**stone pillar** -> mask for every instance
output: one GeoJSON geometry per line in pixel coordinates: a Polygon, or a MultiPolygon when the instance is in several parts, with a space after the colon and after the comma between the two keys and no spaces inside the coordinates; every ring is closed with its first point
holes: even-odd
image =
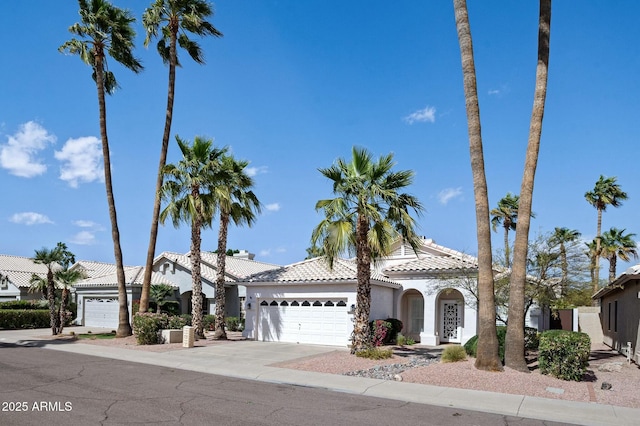
{"type": "Polygon", "coordinates": [[[183,347],[190,348],[194,347],[195,335],[195,331],[193,327],[191,326],[184,326],[183,329],[183,340],[182,338],[183,347]]]}

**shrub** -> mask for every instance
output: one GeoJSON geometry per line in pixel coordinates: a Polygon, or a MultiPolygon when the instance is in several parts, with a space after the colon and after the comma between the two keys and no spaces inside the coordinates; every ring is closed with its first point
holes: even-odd
{"type": "Polygon", "coordinates": [[[145,313],[137,313],[133,319],[133,327],[137,342],[140,345],[148,345],[161,343],[161,329],[168,327],[169,321],[169,317],[165,314],[159,314],[147,312],[145,313]]]}
{"type": "Polygon", "coordinates": [[[225,319],[226,329],[230,331],[237,331],[239,326],[240,326],[240,322],[238,317],[226,317],[225,319]]]}
{"type": "Polygon", "coordinates": [[[0,310],[0,328],[7,329],[45,328],[50,327],[50,314],[48,310],[22,309],[23,310],[13,309],[0,310]]]}
{"type": "Polygon", "coordinates": [[[387,339],[384,343],[392,343],[397,341],[397,337],[400,332],[401,332],[403,328],[403,324],[401,320],[394,318],[387,318],[385,321],[391,324],[391,331],[388,335],[387,339]]]}
{"type": "Polygon", "coordinates": [[[48,309],[48,303],[43,300],[44,306],[39,301],[17,300],[10,301],[0,302],[0,310],[31,310],[48,309]]]}
{"type": "MultiPolygon", "coordinates": [[[[504,364],[505,341],[506,333],[506,326],[497,326],[497,334],[499,346],[499,356],[504,364]]],[[[478,336],[476,335],[467,341],[464,345],[465,352],[470,356],[475,357],[477,356],[477,344],[478,336]]]]}
{"type": "Polygon", "coordinates": [[[215,328],[215,315],[209,315],[211,314],[207,315],[203,315],[203,329],[206,330],[213,331],[215,328]]]}
{"type": "Polygon", "coordinates": [[[539,346],[540,340],[539,334],[537,329],[530,327],[525,327],[524,335],[525,349],[532,350],[537,350],[539,346]]]}
{"type": "Polygon", "coordinates": [[[590,339],[588,335],[584,333],[560,330],[550,330],[543,332],[540,336],[539,354],[538,358],[540,371],[543,374],[548,374],[563,380],[571,380],[580,381],[585,374],[590,352],[590,339]]]}
{"type": "Polygon", "coordinates": [[[461,361],[466,359],[466,353],[465,348],[461,346],[456,345],[454,346],[448,346],[443,352],[441,356],[441,361],[446,363],[449,362],[456,362],[461,361]]]}
{"type": "Polygon", "coordinates": [[[170,316],[168,320],[167,328],[172,329],[181,329],[185,326],[190,325],[190,318],[186,318],[182,316],[170,316]]]}
{"type": "Polygon", "coordinates": [[[396,338],[396,344],[400,346],[404,346],[406,343],[406,337],[400,333],[399,333],[396,338]]]}
{"type": "Polygon", "coordinates": [[[382,320],[375,320],[370,322],[371,338],[372,343],[375,347],[383,345],[389,341],[392,328],[392,324],[386,321],[382,320]]]}
{"type": "Polygon", "coordinates": [[[364,358],[376,360],[392,358],[393,354],[392,349],[381,349],[377,347],[372,347],[356,352],[356,356],[364,358]]]}

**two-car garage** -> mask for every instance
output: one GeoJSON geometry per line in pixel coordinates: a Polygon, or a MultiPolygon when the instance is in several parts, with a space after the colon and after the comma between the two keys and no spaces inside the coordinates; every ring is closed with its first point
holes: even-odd
{"type": "Polygon", "coordinates": [[[277,298],[260,300],[257,324],[257,338],[261,341],[272,341],[300,343],[347,346],[349,337],[351,321],[349,317],[346,299],[321,299],[291,298],[287,299],[277,298]]]}

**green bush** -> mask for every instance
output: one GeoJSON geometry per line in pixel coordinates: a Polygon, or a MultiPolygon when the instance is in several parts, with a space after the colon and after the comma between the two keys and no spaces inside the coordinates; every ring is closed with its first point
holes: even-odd
{"type": "Polygon", "coordinates": [[[238,317],[226,317],[225,319],[226,329],[230,331],[237,331],[240,325],[240,322],[238,317]]]}
{"type": "Polygon", "coordinates": [[[392,358],[393,354],[392,349],[381,349],[377,347],[372,347],[356,352],[356,356],[364,358],[376,360],[392,358]]]}
{"type": "Polygon", "coordinates": [[[530,327],[525,327],[524,336],[525,345],[525,349],[532,350],[537,350],[540,342],[540,338],[538,330],[534,328],[530,327]]]}
{"type": "Polygon", "coordinates": [[[540,371],[543,374],[548,374],[563,380],[568,380],[581,381],[585,373],[590,353],[590,339],[587,334],[583,333],[561,330],[550,330],[543,332],[540,336],[539,354],[538,358],[540,371]]]}
{"type": "Polygon", "coordinates": [[[207,315],[203,315],[203,329],[206,330],[213,331],[215,328],[215,315],[209,315],[211,314],[207,315]]]}
{"type": "Polygon", "coordinates": [[[25,300],[13,300],[11,301],[0,302],[0,310],[35,310],[48,309],[48,302],[44,300],[33,301],[25,300]]]}
{"type": "Polygon", "coordinates": [[[441,356],[441,361],[446,363],[449,362],[456,362],[461,361],[466,359],[466,352],[464,347],[457,345],[451,346],[446,347],[441,356]]]}
{"type": "Polygon", "coordinates": [[[394,318],[387,318],[385,321],[391,324],[391,332],[389,333],[387,338],[385,342],[386,344],[391,343],[397,342],[397,338],[399,333],[402,331],[403,327],[403,323],[401,320],[394,318]]]}
{"type": "MultiPolygon", "coordinates": [[[[506,331],[506,326],[497,326],[497,334],[499,346],[499,356],[504,364],[505,343],[506,331]]],[[[475,335],[464,344],[464,348],[467,354],[475,358],[477,355],[477,343],[478,337],[479,336],[475,335]]]]}
{"type": "Polygon", "coordinates": [[[186,318],[182,316],[170,316],[168,320],[168,323],[167,328],[172,329],[181,329],[185,326],[190,325],[190,318],[186,318]]]}
{"type": "Polygon", "coordinates": [[[137,343],[140,345],[149,345],[161,343],[161,329],[169,327],[169,317],[165,314],[159,314],[147,312],[145,313],[137,313],[133,319],[133,329],[136,336],[137,343]]]}
{"type": "Polygon", "coordinates": [[[16,329],[39,328],[45,328],[50,327],[50,314],[48,310],[43,310],[25,309],[21,310],[15,309],[5,309],[0,311],[0,328],[5,329],[16,329]]]}

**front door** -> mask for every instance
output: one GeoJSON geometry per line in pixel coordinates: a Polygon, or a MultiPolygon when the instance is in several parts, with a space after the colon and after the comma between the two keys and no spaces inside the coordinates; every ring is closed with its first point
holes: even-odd
{"type": "Polygon", "coordinates": [[[442,300],[440,303],[440,342],[447,343],[461,343],[461,327],[462,303],[456,300],[442,300]]]}
{"type": "Polygon", "coordinates": [[[409,322],[406,333],[406,337],[411,337],[415,342],[420,342],[420,333],[424,331],[424,300],[421,294],[413,294],[408,296],[408,316],[409,322]]]}

